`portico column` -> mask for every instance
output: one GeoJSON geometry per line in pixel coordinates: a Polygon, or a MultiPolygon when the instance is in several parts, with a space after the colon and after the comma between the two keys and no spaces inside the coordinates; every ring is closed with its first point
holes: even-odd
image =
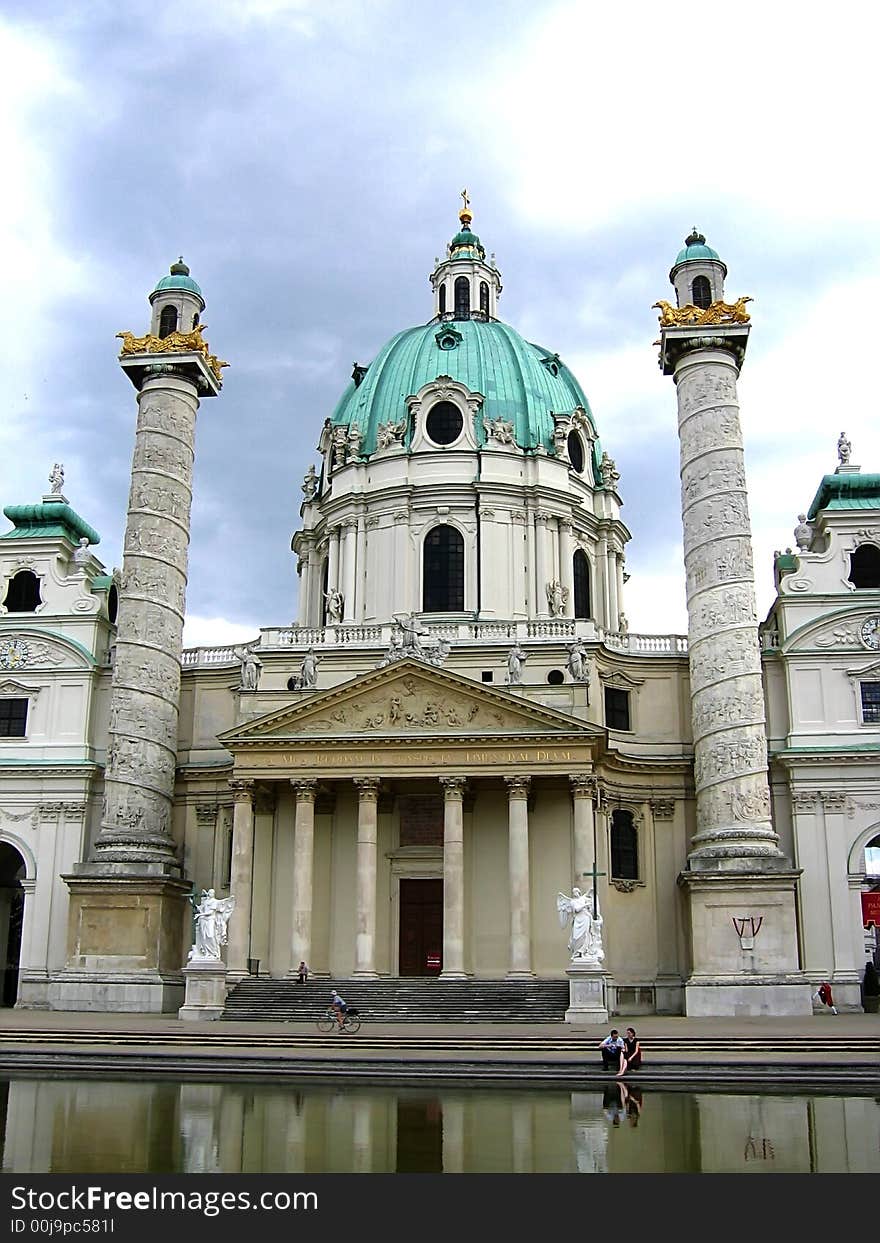
{"type": "Polygon", "coordinates": [[[439,778],[444,790],[444,850],[443,873],[443,964],[441,975],[447,978],[465,978],[463,955],[464,872],[463,855],[463,798],[466,778],[459,776],[439,778]]]}
{"type": "Polygon", "coordinates": [[[589,877],[592,886],[592,873],[595,857],[594,810],[593,799],[596,787],[596,778],[584,774],[572,774],[569,779],[573,803],[573,863],[574,881],[584,892],[589,887],[581,883],[589,877]]]}
{"type": "Polygon", "coordinates": [[[528,776],[505,777],[508,790],[509,840],[510,958],[508,977],[532,977],[531,962],[528,799],[530,780],[528,776]]]}
{"type": "Polygon", "coordinates": [[[250,944],[254,825],[253,802],[254,782],[245,780],[233,780],[229,782],[234,802],[230,881],[230,896],[236,900],[228,926],[227,972],[230,977],[242,977],[246,975],[250,944]]]}
{"type": "Polygon", "coordinates": [[[356,934],[354,975],[372,977],[377,975],[375,964],[377,844],[377,803],[380,783],[379,778],[356,778],[354,782],[358,790],[357,874],[356,891],[356,934]]]}
{"type": "Polygon", "coordinates": [[[290,781],[295,793],[294,853],[292,885],[293,922],[291,972],[295,972],[300,961],[311,964],[314,833],[314,807],[317,783],[315,779],[296,779],[290,781]]]}

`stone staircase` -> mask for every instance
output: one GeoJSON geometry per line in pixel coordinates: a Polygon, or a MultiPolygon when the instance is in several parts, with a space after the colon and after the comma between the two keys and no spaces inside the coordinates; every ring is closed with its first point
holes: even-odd
{"type": "Polygon", "coordinates": [[[329,1003],[331,988],[335,987],[349,1005],[356,1007],[367,1021],[403,1023],[530,1023],[562,1022],[570,1000],[568,980],[496,980],[484,979],[446,980],[435,977],[311,980],[304,986],[290,979],[246,977],[228,994],[223,1020],[314,1022],[329,1003]]]}

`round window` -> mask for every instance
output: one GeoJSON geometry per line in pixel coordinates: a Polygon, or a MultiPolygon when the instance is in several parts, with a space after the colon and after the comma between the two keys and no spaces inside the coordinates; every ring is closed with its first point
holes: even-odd
{"type": "Polygon", "coordinates": [[[440,445],[448,445],[454,442],[460,435],[463,427],[463,419],[460,410],[452,402],[440,402],[429,411],[425,424],[427,434],[434,443],[440,445]]]}
{"type": "Polygon", "coordinates": [[[578,472],[582,472],[584,468],[584,454],[583,445],[580,437],[576,431],[570,431],[567,442],[568,455],[573,469],[578,472]]]}
{"type": "Polygon", "coordinates": [[[547,683],[553,685],[559,685],[564,683],[564,675],[562,671],[558,669],[552,669],[547,675],[547,683]]]}

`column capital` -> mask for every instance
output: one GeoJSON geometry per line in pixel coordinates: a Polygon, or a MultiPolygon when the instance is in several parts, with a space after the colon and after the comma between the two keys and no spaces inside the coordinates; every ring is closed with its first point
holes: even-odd
{"type": "Polygon", "coordinates": [[[295,778],[290,780],[290,784],[294,791],[298,802],[300,800],[314,802],[317,794],[317,779],[313,778],[295,778]]]}
{"type": "Polygon", "coordinates": [[[228,784],[235,802],[252,801],[254,790],[254,780],[230,779],[228,784]]]}
{"type": "Polygon", "coordinates": [[[440,783],[444,791],[444,799],[446,802],[455,801],[462,801],[467,780],[465,776],[445,776],[439,778],[440,783]]]}
{"type": "Polygon", "coordinates": [[[378,800],[381,779],[376,777],[358,777],[353,779],[353,784],[357,787],[359,802],[377,802],[378,800]]]}
{"type": "Polygon", "coordinates": [[[841,813],[845,811],[847,806],[847,797],[845,793],[825,790],[820,793],[820,797],[825,813],[841,813]]]}
{"type": "Polygon", "coordinates": [[[597,778],[593,775],[582,773],[576,773],[569,776],[569,782],[572,795],[573,798],[587,798],[592,799],[597,792],[598,785],[597,778]]]}
{"type": "Polygon", "coordinates": [[[528,798],[531,779],[529,775],[505,776],[504,779],[508,789],[508,800],[518,798],[524,799],[528,798]]]}
{"type": "Polygon", "coordinates": [[[671,798],[655,798],[650,800],[650,806],[652,814],[654,820],[670,820],[674,819],[675,811],[675,800],[671,798]]]}

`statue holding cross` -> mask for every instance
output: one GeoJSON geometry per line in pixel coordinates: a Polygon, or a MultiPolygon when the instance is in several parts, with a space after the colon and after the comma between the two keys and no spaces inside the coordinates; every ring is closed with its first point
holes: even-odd
{"type": "Polygon", "coordinates": [[[570,923],[570,932],[568,946],[572,962],[600,965],[604,957],[601,933],[603,921],[599,910],[595,878],[598,874],[593,866],[593,887],[585,894],[577,887],[573,888],[571,898],[560,892],[557,898],[557,908],[561,928],[570,923]]]}

